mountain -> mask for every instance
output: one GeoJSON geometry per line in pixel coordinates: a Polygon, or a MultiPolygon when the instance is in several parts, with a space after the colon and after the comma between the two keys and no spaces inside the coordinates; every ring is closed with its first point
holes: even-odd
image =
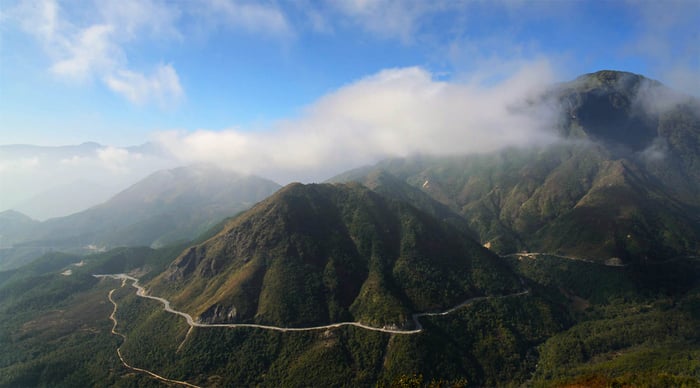
{"type": "Polygon", "coordinates": [[[18,210],[40,220],[68,215],[103,202],[124,188],[142,179],[147,175],[158,170],[175,167],[177,163],[166,151],[151,143],[128,147],[119,147],[107,146],[92,142],[77,145],[53,146],[19,145],[0,145],[0,163],[5,167],[0,170],[0,179],[3,189],[0,193],[0,210],[11,209],[18,210]],[[80,190],[76,190],[76,185],[80,185],[80,190]]]}
{"type": "Polygon", "coordinates": [[[405,203],[388,199],[359,185],[311,185],[291,184],[229,223],[220,233],[202,244],[187,249],[150,287],[155,293],[169,296],[175,305],[204,322],[250,322],[283,326],[313,325],[355,320],[378,326],[388,325],[402,327],[412,324],[411,313],[446,309],[474,296],[516,292],[521,284],[500,259],[469,238],[465,233],[405,203]]]}
{"type": "Polygon", "coordinates": [[[366,181],[368,173],[385,172],[419,189],[463,216],[484,244],[497,252],[505,254],[521,251],[549,252],[610,263],[662,260],[700,253],[700,101],[674,93],[657,82],[632,73],[601,71],[552,88],[539,102],[561,107],[561,117],[555,128],[561,140],[553,145],[530,148],[515,148],[489,154],[446,157],[418,157],[388,160],[371,167],[358,169],[335,177],[332,181],[366,181]]]}
{"type": "Polygon", "coordinates": [[[273,182],[259,177],[242,175],[210,166],[192,166],[156,172],[111,198],[106,202],[70,216],[51,219],[36,225],[25,233],[14,238],[13,249],[3,251],[2,268],[8,268],[19,263],[12,263],[14,255],[27,250],[40,253],[49,250],[63,250],[73,252],[82,252],[119,246],[159,246],[180,240],[190,240],[207,230],[223,219],[246,209],[276,191],[280,186],[273,182]]]}
{"type": "Polygon", "coordinates": [[[535,386],[695,386],[699,383],[700,261],[681,258],[672,263],[651,264],[653,277],[645,279],[631,267],[610,266],[547,255],[524,255],[499,259],[456,228],[404,202],[393,200],[359,185],[308,185],[292,184],[189,248],[123,248],[84,257],[49,254],[20,269],[0,273],[0,385],[1,386],[149,386],[159,382],[150,374],[199,386],[535,386]],[[97,273],[130,273],[148,290],[139,296],[129,281],[91,276],[97,273]],[[192,314],[203,326],[190,326],[183,316],[167,312],[155,297],[168,297],[172,308],[192,314]],[[255,322],[278,326],[274,328],[205,325],[214,322],[255,322]],[[345,319],[367,325],[312,328],[317,325],[345,319]],[[419,332],[409,316],[418,312],[434,312],[420,317],[419,332]],[[466,298],[485,294],[453,309],[466,298]],[[382,333],[378,328],[403,331],[382,333]],[[283,331],[286,326],[303,330],[283,331]]]}
{"type": "Polygon", "coordinates": [[[20,212],[13,210],[7,210],[0,213],[0,249],[5,248],[11,245],[10,242],[16,239],[17,237],[27,233],[33,228],[40,223],[28,216],[20,212]]]}
{"type": "Polygon", "coordinates": [[[77,180],[70,183],[52,187],[31,197],[13,206],[13,209],[26,214],[38,220],[45,220],[76,213],[104,202],[114,195],[118,190],[111,187],[106,187],[87,180],[77,180]]]}
{"type": "MultiPolygon", "coordinates": [[[[700,264],[698,248],[698,102],[638,75],[604,70],[555,87],[527,104],[555,107],[562,113],[553,129],[561,139],[554,144],[475,155],[394,159],[346,173],[325,184],[290,184],[246,211],[218,223],[192,242],[155,247],[118,248],[88,256],[51,252],[22,267],[0,273],[0,386],[149,386],[165,382],[191,386],[371,386],[375,387],[474,386],[619,386],[700,387],[700,264]]],[[[112,214],[99,207],[57,227],[98,228],[112,219],[146,219],[177,202],[170,225],[185,221],[186,195],[201,186],[202,196],[215,196],[193,169],[169,171],[109,202],[112,214]],[[93,223],[85,214],[105,217],[93,223]],[[188,183],[170,184],[178,176],[188,183]]],[[[0,225],[23,225],[38,232],[42,224],[14,212],[0,213],[0,225]]]]}
{"type": "Polygon", "coordinates": [[[49,156],[56,159],[61,158],[75,156],[73,155],[83,156],[94,153],[103,146],[94,142],[86,142],[79,145],[53,146],[42,146],[23,144],[0,145],[0,154],[4,157],[12,157],[16,158],[23,157],[30,155],[49,156]]]}

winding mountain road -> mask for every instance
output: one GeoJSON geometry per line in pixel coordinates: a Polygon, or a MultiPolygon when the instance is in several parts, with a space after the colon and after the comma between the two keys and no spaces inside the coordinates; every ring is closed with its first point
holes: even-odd
{"type": "MultiPolygon", "coordinates": [[[[98,274],[93,276],[97,278],[109,278],[122,281],[123,288],[129,280],[136,291],[137,296],[157,301],[163,304],[165,311],[183,317],[190,327],[185,338],[178,348],[178,353],[195,327],[208,328],[253,328],[286,332],[312,331],[333,329],[345,326],[353,326],[368,330],[392,334],[410,335],[422,332],[423,327],[418,318],[429,316],[444,316],[452,313],[457,310],[479,301],[527,295],[529,290],[501,296],[486,296],[471,298],[445,311],[416,313],[411,315],[416,328],[408,330],[369,326],[358,322],[341,322],[327,325],[299,328],[282,327],[266,325],[237,323],[231,324],[206,324],[197,322],[187,313],[175,310],[171,306],[170,301],[159,297],[148,295],[144,287],[139,284],[139,279],[125,274],[98,274]]],[[[167,378],[148,370],[132,366],[125,361],[119,346],[117,350],[117,355],[124,366],[129,369],[146,374],[158,380],[168,383],[181,385],[194,388],[200,387],[187,382],[167,378]]],[[[114,308],[109,318],[113,323],[112,334],[120,336],[125,341],[127,337],[116,330],[118,325],[116,315],[118,308],[118,304],[113,298],[113,293],[118,289],[112,289],[107,296],[114,308]]]]}
{"type": "Polygon", "coordinates": [[[395,329],[391,328],[370,326],[359,322],[340,322],[327,325],[297,328],[291,327],[283,327],[267,325],[242,323],[229,323],[209,324],[197,322],[187,313],[175,310],[171,306],[170,302],[166,299],[154,296],[148,295],[144,287],[139,284],[139,279],[125,274],[100,274],[92,276],[99,278],[110,278],[118,280],[122,280],[124,285],[127,280],[132,282],[132,286],[137,290],[136,294],[141,297],[155,300],[163,304],[165,311],[174,314],[184,317],[191,328],[195,327],[210,328],[253,328],[286,332],[312,331],[333,329],[345,326],[353,326],[368,330],[392,334],[400,334],[404,335],[417,334],[422,332],[423,328],[419,320],[420,317],[431,316],[444,316],[473,303],[484,300],[520,296],[528,294],[530,290],[525,290],[521,292],[517,293],[499,296],[484,296],[471,298],[443,312],[425,312],[412,314],[412,319],[414,322],[416,329],[395,329]]]}
{"type": "MultiPolygon", "coordinates": [[[[170,379],[157,374],[154,372],[144,369],[132,366],[125,361],[121,351],[121,346],[117,348],[117,355],[124,366],[129,369],[146,374],[158,380],[168,383],[172,383],[194,388],[200,388],[199,386],[183,381],[170,379]]],[[[109,318],[114,322],[111,332],[113,334],[122,337],[125,342],[126,340],[126,336],[116,330],[118,323],[116,317],[118,306],[112,297],[116,289],[113,289],[109,292],[108,297],[109,301],[113,304],[114,308],[109,318]]],[[[121,286],[123,287],[126,280],[125,278],[121,286]]]]}

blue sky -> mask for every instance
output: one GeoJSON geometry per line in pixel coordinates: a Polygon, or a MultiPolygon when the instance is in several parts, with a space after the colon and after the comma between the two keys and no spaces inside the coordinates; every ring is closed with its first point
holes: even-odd
{"type": "Polygon", "coordinates": [[[566,80],[582,73],[608,68],[639,72],[690,92],[698,86],[700,10],[696,2],[558,1],[385,1],[381,0],[287,1],[175,1],[139,0],[73,1],[37,0],[22,2],[2,0],[0,62],[0,144],[27,143],[53,145],[93,141],[121,146],[143,143],[158,131],[220,130],[234,127],[244,131],[258,131],[277,121],[292,119],[325,95],[386,69],[418,66],[438,78],[455,82],[493,82],[509,76],[530,61],[543,60],[550,62],[556,80],[566,80]],[[84,37],[92,30],[92,42],[84,37]],[[117,82],[128,84],[119,89],[117,82]]]}
{"type": "Polygon", "coordinates": [[[387,157],[422,153],[481,152],[545,139],[549,111],[535,117],[515,117],[510,107],[548,85],[601,69],[618,69],[644,74],[686,93],[698,95],[700,83],[700,2],[693,0],[667,1],[381,0],[0,0],[0,144],[33,144],[51,146],[95,141],[105,146],[91,155],[69,155],[53,161],[38,155],[0,156],[0,177],[6,185],[0,211],[27,194],[26,186],[42,182],[44,188],[70,179],[100,177],[127,182],[163,166],[201,162],[210,162],[285,182],[321,180],[346,169],[387,157]],[[167,152],[168,160],[155,163],[150,156],[125,147],[151,142],[167,152]],[[9,199],[8,182],[15,182],[15,194],[9,199]]]}

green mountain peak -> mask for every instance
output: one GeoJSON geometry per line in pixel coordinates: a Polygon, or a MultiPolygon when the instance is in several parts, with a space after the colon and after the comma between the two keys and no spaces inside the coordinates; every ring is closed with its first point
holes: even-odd
{"type": "Polygon", "coordinates": [[[405,203],[387,198],[358,184],[314,185],[291,184],[231,222],[217,235],[204,243],[187,249],[152,286],[156,293],[169,295],[176,304],[205,322],[244,322],[293,326],[331,323],[350,320],[376,325],[411,326],[411,313],[431,311],[452,306],[472,296],[518,290],[519,283],[499,259],[459,230],[405,203]]]}

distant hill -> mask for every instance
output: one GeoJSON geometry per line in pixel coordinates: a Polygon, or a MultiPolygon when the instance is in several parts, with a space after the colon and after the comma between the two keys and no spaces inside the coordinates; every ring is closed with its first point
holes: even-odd
{"type": "Polygon", "coordinates": [[[85,180],[79,180],[69,183],[53,187],[13,206],[13,209],[26,214],[38,220],[46,220],[52,218],[61,217],[82,211],[104,202],[114,195],[117,190],[112,187],[107,187],[85,180]]]}
{"type": "Polygon", "coordinates": [[[96,151],[104,146],[94,142],[86,142],[79,145],[53,146],[42,146],[23,144],[0,145],[0,152],[3,156],[14,157],[24,157],[28,154],[35,154],[51,156],[58,158],[63,157],[69,157],[75,155],[84,155],[96,152],[96,151]]]}
{"type": "Polygon", "coordinates": [[[458,229],[408,204],[387,198],[359,185],[311,185],[291,184],[230,223],[217,235],[202,244],[187,249],[150,287],[155,293],[169,296],[176,305],[207,322],[251,322],[289,326],[321,324],[352,320],[379,326],[392,325],[401,327],[412,324],[411,313],[445,309],[473,296],[514,292],[521,288],[518,280],[501,259],[479,245],[458,229]]]}
{"type": "Polygon", "coordinates": [[[0,213],[0,249],[11,246],[11,242],[16,240],[19,237],[25,235],[31,231],[31,229],[40,224],[39,222],[20,212],[13,210],[7,210],[0,213]]]}
{"type": "Polygon", "coordinates": [[[25,213],[38,220],[66,216],[104,202],[124,188],[142,179],[150,173],[163,169],[172,168],[178,165],[166,151],[152,143],[128,147],[117,147],[107,146],[92,142],[77,145],[53,146],[21,145],[0,145],[0,164],[13,167],[0,170],[0,179],[2,186],[0,193],[0,210],[12,209],[25,213]]]}
{"type": "Polygon", "coordinates": [[[366,181],[368,172],[382,170],[419,189],[466,218],[482,243],[499,253],[526,251],[552,252],[601,261],[617,258],[625,262],[669,259],[677,256],[697,254],[700,250],[700,101],[675,93],[656,82],[631,73],[602,71],[583,76],[569,83],[558,85],[541,98],[540,103],[554,104],[561,109],[560,121],[556,129],[563,139],[552,146],[523,149],[512,149],[490,154],[449,157],[418,157],[384,161],[375,166],[354,170],[336,177],[332,181],[366,181]]]}
{"type": "Polygon", "coordinates": [[[86,252],[120,246],[160,246],[180,240],[191,240],[223,219],[246,209],[276,191],[280,186],[273,182],[259,177],[242,175],[210,166],[191,166],[156,172],[116,195],[104,203],[70,216],[51,219],[35,225],[24,233],[15,233],[13,240],[5,243],[13,245],[13,249],[0,252],[0,267],[9,268],[20,263],[12,263],[14,255],[28,251],[40,253],[49,250],[62,250],[72,252],[86,252]]]}

